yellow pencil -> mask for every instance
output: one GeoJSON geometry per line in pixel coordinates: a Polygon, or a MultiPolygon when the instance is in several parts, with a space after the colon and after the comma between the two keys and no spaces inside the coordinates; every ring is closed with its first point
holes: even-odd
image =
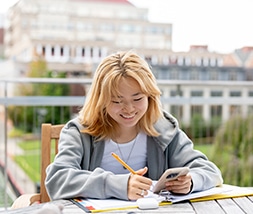
{"type": "Polygon", "coordinates": [[[137,174],[133,169],[122,160],[119,156],[112,152],[112,156],[120,163],[133,174],[137,174]]]}

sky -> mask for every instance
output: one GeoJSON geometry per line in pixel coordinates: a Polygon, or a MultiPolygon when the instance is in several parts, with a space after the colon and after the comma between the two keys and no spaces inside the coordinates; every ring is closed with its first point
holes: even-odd
{"type": "MultiPolygon", "coordinates": [[[[188,51],[191,44],[192,45],[208,45],[208,50],[221,53],[228,53],[232,52],[236,49],[246,46],[253,46],[253,0],[128,0],[136,6],[149,9],[149,20],[153,22],[172,23],[172,51],[188,51]]],[[[0,0],[0,13],[6,12],[9,7],[14,4],[18,0],[0,0]]]]}

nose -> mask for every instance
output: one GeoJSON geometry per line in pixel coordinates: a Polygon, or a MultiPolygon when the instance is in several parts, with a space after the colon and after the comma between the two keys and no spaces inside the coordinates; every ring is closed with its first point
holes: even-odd
{"type": "Polygon", "coordinates": [[[127,111],[128,112],[130,112],[134,110],[134,106],[133,103],[129,102],[124,102],[123,105],[123,109],[127,111]]]}

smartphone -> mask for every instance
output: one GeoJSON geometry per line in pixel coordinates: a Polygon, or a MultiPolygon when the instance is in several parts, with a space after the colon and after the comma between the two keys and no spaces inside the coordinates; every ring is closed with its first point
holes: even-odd
{"type": "Polygon", "coordinates": [[[171,168],[166,170],[160,178],[155,185],[152,190],[154,193],[158,193],[166,187],[165,184],[168,181],[174,180],[178,178],[179,176],[186,175],[189,173],[189,167],[178,167],[176,168],[171,168]]]}

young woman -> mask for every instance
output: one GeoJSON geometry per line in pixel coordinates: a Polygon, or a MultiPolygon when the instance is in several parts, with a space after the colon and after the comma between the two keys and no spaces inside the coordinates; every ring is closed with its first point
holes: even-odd
{"type": "Polygon", "coordinates": [[[190,192],[204,190],[222,184],[223,180],[219,169],[200,152],[193,149],[193,143],[179,127],[177,120],[170,114],[162,110],[160,100],[160,92],[155,79],[147,63],[133,51],[115,53],[105,58],[100,64],[97,69],[88,95],[78,117],[68,122],[62,130],[59,142],[59,151],[54,161],[47,169],[46,188],[51,199],[83,197],[103,199],[112,197],[129,200],[135,200],[146,195],[152,184],[152,180],[158,180],[165,170],[169,168],[186,166],[191,169],[188,174],[177,179],[166,183],[167,190],[177,193],[186,194],[190,192]],[[115,153],[138,173],[133,175],[111,156],[111,152],[115,153]]]}

